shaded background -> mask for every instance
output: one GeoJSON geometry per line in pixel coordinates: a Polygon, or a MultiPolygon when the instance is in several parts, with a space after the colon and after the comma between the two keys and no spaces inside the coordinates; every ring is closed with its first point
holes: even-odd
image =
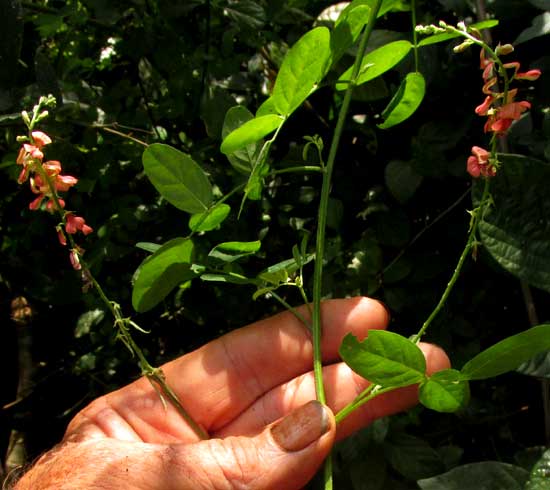
{"type": "MultiPolygon", "coordinates": [[[[267,96],[285,52],[332,2],[297,0],[254,1],[224,0],[172,2],[161,0],[100,0],[32,1],[0,0],[0,190],[0,363],[3,373],[0,392],[0,460],[6,455],[11,431],[21,437],[28,462],[59,440],[68,421],[92,399],[137,377],[139,372],[123,345],[115,340],[111,322],[93,293],[82,294],[80,279],[70,267],[67,251],[58,245],[52,216],[27,210],[32,196],[26,186],[17,186],[16,136],[25,132],[18,113],[33,106],[40,95],[52,93],[59,104],[42,128],[55,139],[47,154],[62,162],[65,172],[81,179],[67,197],[68,207],[83,215],[96,232],[81,242],[94,272],[110,296],[131,315],[131,275],[147,254],[135,246],[138,241],[159,243],[188,234],[187,216],[160,199],[142,171],[142,146],[123,135],[147,142],[167,142],[192,155],[224,193],[243,180],[218,151],[225,110],[239,102],[254,112],[267,96]],[[18,348],[28,342],[29,372],[18,369],[18,348]]],[[[411,55],[393,71],[357,90],[345,131],[335,171],[329,218],[325,294],[334,297],[366,293],[384,301],[393,313],[391,328],[406,335],[415,332],[438,300],[465,242],[471,204],[465,161],[472,145],[484,145],[483,122],[472,110],[483,100],[477,48],[455,56],[452,43],[430,46],[420,51],[420,67],[428,82],[427,96],[419,111],[407,122],[386,132],[376,129],[377,118],[413,61],[411,55]]],[[[375,425],[344,444],[337,458],[337,476],[343,488],[396,489],[418,488],[415,481],[472,461],[496,460],[528,467],[546,443],[541,382],[535,377],[514,373],[473,385],[471,405],[457,414],[443,416],[420,408],[375,425]]],[[[469,261],[446,307],[429,331],[429,339],[445,348],[457,367],[488,345],[531,325],[520,281],[500,267],[481,247],[476,260],[469,261]]],[[[252,288],[196,282],[178,290],[152,311],[135,317],[152,334],[135,336],[155,365],[199,346],[222,333],[278,311],[276,302],[263,298],[252,301],[252,288]]],[[[249,202],[239,220],[234,212],[221,229],[205,235],[199,245],[199,256],[221,241],[263,239],[262,252],[242,264],[252,274],[288,257],[304,231],[314,232],[320,181],[316,176],[293,175],[269,181],[261,201],[249,202]]],[[[543,0],[501,0],[484,4],[462,0],[418,1],[418,23],[475,21],[482,6],[501,23],[490,33],[495,42],[523,41],[512,56],[526,68],[549,69],[544,9],[549,7],[543,0]]],[[[303,136],[319,134],[328,148],[341,95],[326,86],[313,95],[285,126],[272,152],[273,166],[295,165],[302,161],[303,136]]],[[[548,76],[544,76],[522,94],[535,108],[514,127],[509,138],[510,151],[549,161],[548,76]]],[[[377,23],[373,46],[412,36],[407,1],[377,23]]],[[[535,288],[529,290],[540,321],[549,320],[548,292],[535,288]]],[[[290,304],[300,304],[300,297],[290,290],[281,292],[290,304]]],[[[353,62],[352,55],[344,57],[335,76],[353,62]]],[[[546,359],[539,359],[538,374],[548,373],[546,359]]],[[[229,202],[238,209],[240,195],[229,202]]]]}

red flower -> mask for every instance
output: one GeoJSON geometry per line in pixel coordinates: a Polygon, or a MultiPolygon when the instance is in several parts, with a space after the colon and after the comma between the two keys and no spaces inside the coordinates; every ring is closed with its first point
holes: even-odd
{"type": "Polygon", "coordinates": [[[37,148],[41,148],[46,145],[51,143],[52,141],[50,137],[46,134],[40,131],[34,131],[30,134],[32,135],[32,139],[34,143],[37,148]]]}
{"type": "Polygon", "coordinates": [[[487,150],[477,146],[472,147],[472,156],[469,157],[467,161],[467,170],[470,175],[475,178],[478,178],[480,175],[486,177],[493,177],[496,173],[496,168],[489,162],[490,154],[487,150]]]}
{"type": "Polygon", "coordinates": [[[515,77],[516,79],[533,81],[538,79],[541,75],[541,70],[537,69],[532,69],[522,73],[516,73],[515,77]]]}
{"type": "Polygon", "coordinates": [[[87,235],[93,231],[91,227],[86,224],[84,218],[77,216],[72,213],[66,213],[66,223],[65,228],[66,232],[70,234],[74,234],[80,231],[85,235],[87,235]]]}

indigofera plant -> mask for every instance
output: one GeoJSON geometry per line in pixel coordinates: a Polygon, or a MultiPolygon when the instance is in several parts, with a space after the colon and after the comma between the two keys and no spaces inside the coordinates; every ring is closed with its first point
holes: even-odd
{"type": "MultiPolygon", "coordinates": [[[[464,41],[454,50],[460,52],[472,45],[480,46],[484,100],[474,112],[486,118],[485,132],[492,134],[487,149],[476,145],[467,159],[467,172],[476,179],[475,203],[464,248],[439,301],[415,335],[408,338],[394,332],[373,330],[366,339],[358,339],[349,333],[340,346],[340,357],[356,372],[371,382],[370,386],[335,416],[338,423],[359,407],[381,394],[409,385],[419,385],[419,401],[426,407],[441,412],[454,412],[465,406],[469,398],[469,382],[493,377],[514,369],[540,352],[550,349],[550,324],[543,324],[504,339],[473,357],[460,370],[448,369],[428,376],[423,353],[417,345],[447,301],[467,259],[484,243],[479,231],[493,210],[491,183],[497,180],[507,156],[500,153],[499,143],[513,124],[531,106],[527,100],[517,101],[519,88],[511,87],[513,81],[535,81],[541,73],[535,69],[521,72],[518,62],[505,63],[500,59],[514,50],[508,43],[493,49],[484,42],[478,31],[496,25],[496,21],[486,21],[468,26],[462,23],[457,25],[419,26],[413,29],[413,42],[406,40],[393,41],[366,52],[377,17],[391,10],[394,1],[354,1],[342,10],[332,30],[324,26],[314,28],[302,36],[286,53],[270,95],[254,113],[242,106],[232,107],[225,115],[220,149],[234,169],[244,177],[242,183],[220,195],[210,177],[191,156],[167,144],[153,143],[143,152],[143,168],[151,183],[166,201],[189,215],[189,233],[162,244],[150,243],[140,245],[151,253],[143,262],[134,276],[132,303],[138,313],[155,308],[177,285],[195,280],[243,285],[253,288],[252,297],[269,296],[291,311],[311,330],[314,352],[312,361],[318,400],[325,402],[321,357],[321,305],[328,208],[333,172],[354,89],[387,73],[413,51],[415,58],[414,70],[406,74],[381,115],[377,128],[385,130],[403,122],[413,115],[425,98],[426,80],[419,69],[417,52],[425,46],[458,38],[464,41]],[[240,259],[259,253],[262,240],[217,242],[204,257],[196,257],[195,245],[203,235],[222,226],[231,213],[239,215],[248,201],[261,199],[269,179],[296,172],[316,174],[322,178],[316,226],[289,247],[288,260],[267,266],[259,273],[248,274],[239,264],[240,259]],[[339,103],[332,140],[328,146],[317,136],[308,136],[304,154],[310,147],[316,150],[317,164],[278,167],[271,150],[286,123],[310,96],[330,81],[334,81],[339,103]],[[305,318],[277,292],[282,287],[296,288],[304,302],[310,305],[310,316],[305,318]],[[354,64],[341,73],[336,73],[344,54],[356,47],[354,64]],[[313,286],[309,292],[303,270],[313,262],[313,286]],[[242,195],[238,209],[232,209],[229,203],[236,194],[242,195]],[[418,42],[417,33],[430,35],[418,42]]],[[[180,413],[189,421],[184,409],[185,403],[174,398],[161,373],[149,365],[130,335],[130,327],[139,328],[134,321],[122,316],[119,306],[108,299],[82,259],[83,250],[74,243],[73,235],[79,231],[86,235],[93,231],[79,215],[65,209],[65,202],[58,196],[77,182],[75,177],[61,175],[61,163],[54,161],[43,162],[43,147],[51,142],[50,137],[34,128],[47,115],[41,110],[51,99],[43,98],[31,116],[22,114],[29,130],[16,163],[23,165],[19,182],[31,181],[31,191],[38,195],[31,205],[32,210],[41,206],[60,215],[61,223],[56,227],[62,245],[70,241],[72,263],[105,301],[114,316],[117,334],[139,359],[143,372],[159,386],[161,395],[180,407],[180,413]]],[[[330,461],[325,468],[324,488],[332,488],[330,461]]],[[[415,22],[415,2],[412,2],[413,26],[415,22]]]]}

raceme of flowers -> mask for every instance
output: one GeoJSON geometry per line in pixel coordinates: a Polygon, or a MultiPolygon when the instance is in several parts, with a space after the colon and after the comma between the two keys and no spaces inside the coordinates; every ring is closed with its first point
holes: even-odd
{"type": "MultiPolygon", "coordinates": [[[[63,213],[64,222],[56,226],[59,242],[63,245],[67,245],[66,233],[75,234],[79,231],[85,235],[90,234],[93,230],[82,217],[78,216],[71,211],[62,211],[65,207],[65,201],[59,197],[59,192],[66,192],[79,181],[71,175],[62,175],[61,162],[54,160],[44,161],[43,147],[53,142],[47,134],[40,131],[33,131],[29,142],[23,144],[16,161],[22,168],[18,178],[20,185],[29,180],[31,190],[36,196],[34,200],[30,202],[29,209],[34,210],[43,208],[52,213],[56,211],[63,213]]],[[[70,252],[71,265],[77,270],[81,269],[79,257],[84,251],[76,245],[70,252]]]]}
{"type": "MultiPolygon", "coordinates": [[[[498,136],[504,136],[514,121],[519,119],[524,112],[532,107],[528,101],[515,101],[519,89],[515,88],[502,92],[498,92],[498,68],[494,59],[487,59],[484,48],[482,48],[480,58],[480,67],[483,71],[482,77],[484,83],[482,91],[486,96],[482,104],[476,107],[475,113],[481,116],[486,116],[487,120],[484,127],[484,132],[491,132],[498,136]]],[[[467,161],[467,171],[473,177],[493,177],[496,173],[496,159],[492,157],[490,152],[475,145],[472,149],[472,154],[467,161]]],[[[501,64],[504,70],[513,70],[512,76],[508,77],[510,81],[517,80],[523,80],[534,81],[540,77],[542,71],[535,69],[520,73],[520,64],[515,62],[501,64]]],[[[507,44],[498,46],[495,51],[497,55],[510,54],[513,50],[513,45],[507,44]]]]}

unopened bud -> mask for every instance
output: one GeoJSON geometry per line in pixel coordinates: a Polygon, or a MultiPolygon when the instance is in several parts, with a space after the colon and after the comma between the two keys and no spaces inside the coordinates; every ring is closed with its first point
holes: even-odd
{"type": "Polygon", "coordinates": [[[468,39],[453,48],[453,52],[458,53],[460,53],[464,51],[474,43],[472,41],[468,39]]]}
{"type": "Polygon", "coordinates": [[[22,111],[21,115],[24,122],[27,126],[29,126],[31,122],[30,120],[29,113],[28,115],[27,111],[22,111]]]}
{"type": "Polygon", "coordinates": [[[24,143],[29,141],[29,139],[28,137],[23,135],[20,135],[16,137],[16,141],[20,143],[24,143]]]}
{"type": "Polygon", "coordinates": [[[457,23],[457,28],[462,31],[466,32],[467,30],[467,28],[465,22],[461,21],[457,23]]]}
{"type": "Polygon", "coordinates": [[[41,112],[39,116],[39,119],[42,119],[48,117],[49,113],[47,110],[45,110],[41,112]]]}
{"type": "Polygon", "coordinates": [[[499,44],[495,49],[495,53],[500,56],[501,55],[506,55],[511,53],[515,50],[512,44],[507,44],[501,45],[499,44]]]}

